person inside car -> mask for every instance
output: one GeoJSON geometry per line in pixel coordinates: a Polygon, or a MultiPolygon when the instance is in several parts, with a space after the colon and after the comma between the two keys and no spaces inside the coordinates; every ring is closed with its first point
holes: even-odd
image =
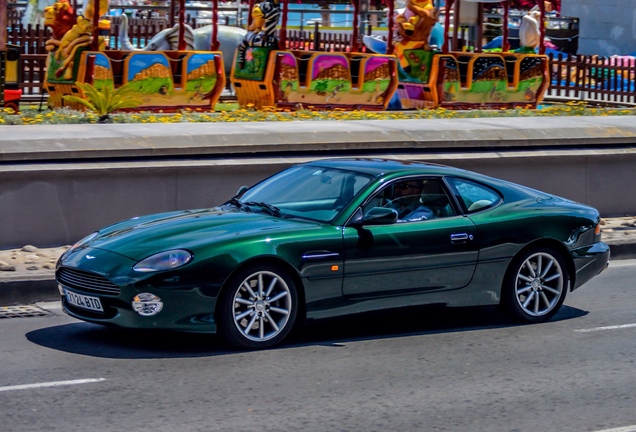
{"type": "Polygon", "coordinates": [[[425,220],[432,218],[434,214],[431,209],[425,206],[421,202],[422,185],[422,180],[408,180],[394,185],[393,197],[387,207],[395,209],[398,213],[398,222],[425,220]]]}

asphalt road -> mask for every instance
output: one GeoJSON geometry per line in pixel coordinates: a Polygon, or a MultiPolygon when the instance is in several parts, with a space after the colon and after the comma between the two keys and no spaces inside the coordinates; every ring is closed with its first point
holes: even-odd
{"type": "Polygon", "coordinates": [[[636,431],[636,297],[635,292],[636,260],[613,262],[607,271],[566,298],[566,305],[552,321],[541,325],[516,326],[491,307],[465,309],[421,308],[313,324],[294,336],[289,345],[263,352],[231,352],[215,336],[117,331],[73,320],[48,304],[49,316],[0,319],[0,431],[112,431],[406,431],[636,431]]]}

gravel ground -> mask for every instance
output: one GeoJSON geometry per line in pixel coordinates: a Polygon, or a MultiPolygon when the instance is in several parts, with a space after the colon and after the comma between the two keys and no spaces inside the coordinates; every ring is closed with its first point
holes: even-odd
{"type": "Polygon", "coordinates": [[[603,241],[609,244],[636,243],[636,216],[625,216],[625,217],[601,219],[602,237],[603,241]]]}
{"type": "MultiPolygon", "coordinates": [[[[14,275],[18,273],[25,274],[38,271],[53,271],[55,267],[55,263],[63,252],[67,250],[70,246],[63,246],[51,248],[39,248],[29,245],[18,249],[0,250],[0,274],[10,274],[14,275]]],[[[603,236],[603,241],[610,244],[619,244],[623,243],[636,242],[636,216],[628,216],[624,217],[603,219],[601,223],[603,236]]]]}
{"type": "Polygon", "coordinates": [[[5,273],[25,273],[37,271],[47,270],[54,271],[56,262],[63,252],[70,248],[70,246],[64,246],[52,248],[38,248],[30,244],[18,249],[0,250],[0,272],[5,273]]]}

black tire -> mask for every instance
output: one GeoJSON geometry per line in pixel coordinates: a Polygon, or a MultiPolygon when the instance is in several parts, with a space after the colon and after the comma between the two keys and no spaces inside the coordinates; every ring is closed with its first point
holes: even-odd
{"type": "Polygon", "coordinates": [[[222,292],[217,309],[219,335],[234,347],[244,349],[265,349],[279,344],[291,331],[295,323],[298,312],[298,296],[296,287],[291,277],[280,266],[270,265],[258,265],[241,270],[227,282],[222,292]]]}
{"type": "Polygon", "coordinates": [[[537,323],[549,320],[553,315],[557,313],[563,303],[570,285],[570,281],[567,268],[563,259],[558,252],[548,247],[540,247],[525,252],[515,258],[507,270],[502,289],[502,298],[501,303],[505,311],[516,321],[527,323],[537,323]]]}

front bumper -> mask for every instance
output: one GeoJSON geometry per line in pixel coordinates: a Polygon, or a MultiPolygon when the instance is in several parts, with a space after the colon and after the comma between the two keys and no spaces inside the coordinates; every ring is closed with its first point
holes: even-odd
{"type": "Polygon", "coordinates": [[[132,270],[134,261],[115,253],[92,248],[87,248],[64,257],[56,270],[56,280],[60,291],[63,311],[74,318],[93,323],[127,328],[150,329],[165,329],[195,332],[216,332],[214,313],[218,291],[218,287],[211,287],[200,281],[192,280],[187,272],[171,272],[139,273],[132,270]],[[133,310],[131,302],[136,295],[145,292],[151,293],[161,298],[164,307],[158,314],[151,316],[142,316],[133,310]],[[104,311],[94,311],[70,304],[62,293],[64,289],[75,293],[98,298],[104,311]]]}
{"type": "Polygon", "coordinates": [[[141,316],[132,309],[131,302],[133,297],[142,291],[123,289],[120,295],[116,296],[97,295],[73,288],[63,287],[74,292],[99,298],[105,312],[99,312],[88,310],[69,304],[65,296],[60,296],[64,312],[75,318],[92,323],[125,328],[148,329],[158,329],[212,333],[216,332],[216,325],[213,313],[216,299],[207,297],[197,288],[177,291],[155,289],[151,292],[160,297],[164,304],[163,309],[155,316],[141,316]]]}
{"type": "Polygon", "coordinates": [[[572,286],[572,290],[577,289],[607,268],[609,264],[610,254],[610,249],[608,245],[602,242],[599,242],[592,245],[575,249],[571,251],[571,255],[574,261],[575,271],[575,282],[572,286]]]}

